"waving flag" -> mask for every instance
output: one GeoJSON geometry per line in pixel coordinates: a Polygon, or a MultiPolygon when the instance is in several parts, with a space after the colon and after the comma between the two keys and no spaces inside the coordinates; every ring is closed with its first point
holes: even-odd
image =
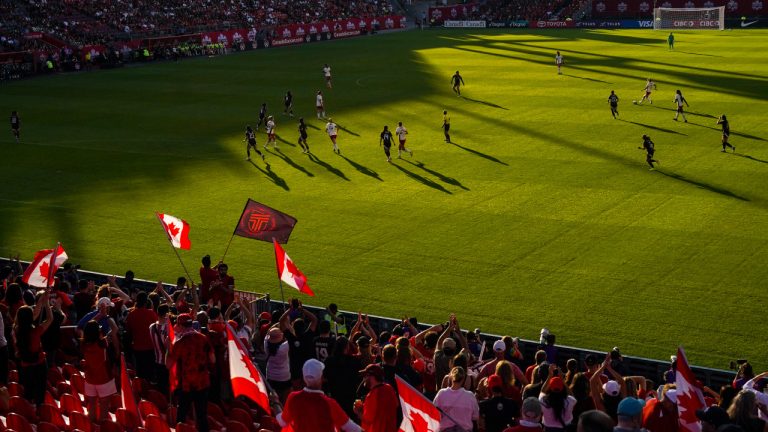
{"type": "Polygon", "coordinates": [[[438,409],[422,394],[396,375],[395,377],[401,406],[403,414],[403,419],[398,432],[436,432],[439,430],[441,415],[438,409]]]}
{"type": "MultiPolygon", "coordinates": [[[[170,394],[173,394],[177,386],[176,365],[175,361],[169,369],[169,384],[170,394]]],[[[175,341],[175,333],[173,325],[168,317],[167,322],[168,335],[169,339],[167,351],[170,352],[172,348],[175,341]]]]}
{"type": "Polygon", "coordinates": [[[233,235],[260,240],[268,242],[276,239],[278,243],[286,244],[297,221],[294,217],[274,209],[250,199],[249,198],[242,213],[233,235]]]}
{"type": "Polygon", "coordinates": [[[679,346],[676,363],[676,385],[677,391],[679,419],[680,432],[700,432],[701,428],[695,411],[706,408],[702,391],[696,386],[697,380],[694,374],[690,368],[683,348],[679,346]]]}
{"type": "Polygon", "coordinates": [[[68,258],[68,256],[60,244],[54,249],[47,249],[38,251],[35,255],[32,261],[25,271],[22,278],[23,282],[31,286],[38,287],[48,287],[53,285],[53,277],[58,269],[68,258]]]}
{"type": "Polygon", "coordinates": [[[254,365],[241,343],[235,335],[231,327],[227,325],[228,354],[230,375],[233,394],[235,397],[240,396],[245,396],[255,402],[269,414],[271,414],[271,410],[269,402],[269,396],[264,379],[259,371],[254,365]]]}
{"type": "Polygon", "coordinates": [[[169,240],[174,247],[179,249],[190,250],[191,244],[189,237],[189,224],[183,220],[167,214],[157,213],[157,217],[164,229],[167,235],[169,240]]]}
{"type": "Polygon", "coordinates": [[[275,239],[273,242],[275,248],[275,252],[278,277],[288,285],[310,296],[314,296],[313,292],[307,284],[307,277],[298,269],[290,258],[275,239]]]}
{"type": "Polygon", "coordinates": [[[124,354],[121,354],[121,373],[120,377],[121,383],[121,403],[123,408],[135,414],[137,418],[140,418],[138,409],[132,388],[130,379],[127,372],[124,354]]]}

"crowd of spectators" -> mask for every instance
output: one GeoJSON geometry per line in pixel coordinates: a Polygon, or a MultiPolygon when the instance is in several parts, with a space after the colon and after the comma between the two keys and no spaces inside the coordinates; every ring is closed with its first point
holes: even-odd
{"type": "Polygon", "coordinates": [[[577,12],[583,7],[586,0],[487,0],[479,3],[474,7],[468,9],[468,19],[492,21],[504,21],[525,20],[530,21],[573,18],[573,14],[577,12]]]}
{"type": "MultiPolygon", "coordinates": [[[[189,284],[182,276],[172,288],[158,282],[152,290],[140,288],[129,271],[124,278],[109,277],[103,285],[80,277],[76,266],[65,265],[56,277],[52,289],[36,290],[23,284],[18,260],[1,269],[0,316],[0,414],[15,415],[22,397],[43,417],[70,404],[80,376],[86,415],[93,425],[110,422],[121,356],[125,356],[142,396],[140,406],[154,413],[166,411],[172,386],[178,408],[161,417],[168,423],[174,411],[178,423],[192,422],[192,406],[197,431],[219,430],[226,424],[229,432],[235,405],[251,412],[250,420],[258,419],[261,431],[273,431],[290,424],[295,432],[368,431],[396,432],[402,416],[397,395],[396,376],[424,395],[443,413],[439,431],[517,432],[522,431],[634,431],[667,432],[677,430],[678,415],[674,362],[659,384],[631,372],[617,347],[603,357],[589,354],[582,365],[575,358],[561,358],[553,335],[543,328],[535,357],[525,358],[517,338],[505,336],[486,345],[479,339],[479,331],[465,331],[456,315],[430,328],[419,328],[416,319],[406,317],[392,328],[374,329],[367,315],[344,316],[334,303],[318,314],[304,308],[298,299],[291,299],[287,308],[258,312],[235,289],[235,279],[224,262],[214,265],[206,255],[199,270],[200,285],[189,284]],[[242,400],[233,399],[230,379],[226,330],[229,325],[270,384],[273,417],[242,400]],[[53,385],[50,378],[68,372],[70,381],[53,385]],[[4,402],[12,388],[17,404],[4,402]],[[69,325],[77,326],[74,335],[63,330],[69,325]],[[226,415],[211,416],[211,409],[226,415]]],[[[697,413],[704,431],[765,431],[768,412],[764,390],[768,373],[755,375],[749,363],[741,360],[736,380],[716,391],[703,386],[708,408],[697,413]]],[[[247,430],[258,430],[250,423],[247,430]]]]}

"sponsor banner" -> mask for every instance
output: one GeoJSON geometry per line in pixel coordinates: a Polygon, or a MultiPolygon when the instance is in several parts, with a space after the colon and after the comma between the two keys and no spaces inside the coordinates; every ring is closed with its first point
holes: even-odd
{"type": "Polygon", "coordinates": [[[513,21],[490,21],[487,23],[487,27],[492,28],[526,28],[530,25],[527,20],[517,20],[513,21]]]}
{"type": "Polygon", "coordinates": [[[468,17],[474,12],[478,10],[478,3],[471,3],[469,4],[448,6],[436,7],[430,7],[428,10],[428,16],[432,24],[441,24],[448,20],[456,21],[465,19],[468,17]]]}
{"type": "Polygon", "coordinates": [[[531,28],[570,28],[575,26],[575,23],[572,21],[535,21],[531,23],[531,28]]]}
{"type": "Polygon", "coordinates": [[[635,29],[640,28],[644,28],[653,29],[654,24],[652,19],[642,20],[638,20],[621,20],[620,22],[622,28],[633,28],[635,29]]]}
{"type": "Polygon", "coordinates": [[[305,38],[300,36],[298,37],[286,38],[282,38],[272,39],[270,46],[281,46],[305,43],[305,38]]]}
{"type": "Polygon", "coordinates": [[[726,28],[738,29],[739,28],[764,28],[768,27],[768,19],[753,19],[727,19],[725,24],[726,28]]]}
{"type": "Polygon", "coordinates": [[[764,0],[641,0],[596,0],[592,2],[593,11],[592,18],[611,17],[617,17],[626,18],[652,15],[654,7],[673,8],[708,8],[725,6],[726,15],[731,18],[739,18],[743,16],[766,17],[768,13],[768,6],[764,0]]]}
{"type": "Polygon", "coordinates": [[[245,29],[235,29],[233,30],[226,30],[202,33],[201,36],[201,41],[202,45],[207,45],[216,43],[219,44],[223,44],[230,48],[233,44],[248,40],[248,35],[249,31],[245,29]]]}
{"type": "Polygon", "coordinates": [[[461,21],[445,20],[444,23],[444,27],[449,28],[486,28],[486,21],[481,20],[473,21],[461,21]]]}
{"type": "Polygon", "coordinates": [[[719,28],[720,24],[719,20],[691,20],[684,19],[680,20],[662,20],[662,27],[668,29],[706,29],[719,28]]]}

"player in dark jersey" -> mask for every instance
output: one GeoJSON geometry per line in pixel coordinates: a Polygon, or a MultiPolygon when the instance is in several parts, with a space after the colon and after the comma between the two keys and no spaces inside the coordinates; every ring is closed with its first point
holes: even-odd
{"type": "Polygon", "coordinates": [[[16,111],[12,111],[10,118],[10,123],[12,131],[13,134],[17,143],[19,143],[20,139],[20,119],[16,111]]]}
{"type": "Polygon", "coordinates": [[[287,91],[285,96],[284,97],[284,105],[285,107],[283,115],[288,115],[293,118],[293,97],[291,92],[287,91]]]}
{"type": "Polygon", "coordinates": [[[455,71],[457,72],[452,76],[451,81],[453,87],[453,91],[458,94],[456,95],[461,97],[460,86],[465,84],[462,77],[460,76],[459,71],[455,71]]]}
{"type": "Polygon", "coordinates": [[[725,114],[721,115],[716,124],[722,125],[722,152],[726,152],[726,148],[728,147],[732,148],[732,151],[735,152],[735,146],[731,145],[728,141],[730,133],[729,123],[727,119],[725,114]]]}
{"type": "Polygon", "coordinates": [[[256,131],[258,131],[260,126],[261,126],[263,122],[266,126],[267,110],[267,105],[266,103],[262,103],[259,113],[259,120],[256,129],[256,131]]]}
{"type": "Polygon", "coordinates": [[[299,121],[298,130],[300,135],[298,141],[299,144],[303,150],[303,153],[310,153],[308,144],[307,143],[307,127],[305,123],[303,118],[300,118],[299,121]]]}
{"type": "Polygon", "coordinates": [[[380,135],[380,146],[384,145],[383,146],[385,154],[387,158],[387,162],[391,162],[391,158],[390,151],[393,141],[393,135],[386,125],[385,125],[383,130],[380,135]]]}
{"type": "Polygon", "coordinates": [[[618,105],[619,99],[618,97],[613,90],[612,90],[608,100],[611,109],[611,113],[614,119],[616,119],[619,114],[618,111],[618,105]]]}
{"type": "Polygon", "coordinates": [[[250,157],[251,147],[259,155],[262,157],[262,160],[265,160],[265,155],[258,150],[257,145],[255,133],[252,127],[249,124],[246,129],[244,141],[247,143],[246,149],[247,153],[247,157],[246,160],[250,161],[250,157]]]}
{"type": "Polygon", "coordinates": [[[654,163],[659,163],[659,161],[654,159],[655,149],[655,145],[652,141],[649,136],[643,134],[643,145],[637,149],[646,150],[646,161],[650,167],[649,170],[655,170],[654,163]]]}

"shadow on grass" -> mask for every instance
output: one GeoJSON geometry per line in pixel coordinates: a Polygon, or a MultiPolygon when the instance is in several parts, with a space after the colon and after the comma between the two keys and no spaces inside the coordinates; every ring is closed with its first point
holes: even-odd
{"type": "MultiPolygon", "coordinates": [[[[737,136],[764,142],[768,141],[764,138],[760,137],[731,130],[730,133],[731,136],[737,136]]],[[[717,131],[721,133],[721,128],[717,127],[710,126],[689,122],[688,124],[717,131]]]]}
{"type": "Polygon", "coordinates": [[[475,99],[470,98],[466,96],[461,96],[463,99],[480,104],[486,105],[491,107],[500,109],[505,110],[509,110],[509,109],[499,105],[489,102],[481,100],[475,99]]]}
{"type": "Polygon", "coordinates": [[[342,171],[336,168],[320,159],[315,155],[311,153],[308,154],[310,160],[315,163],[326,168],[330,172],[335,175],[343,179],[343,180],[350,181],[342,171]]]}
{"type": "Polygon", "coordinates": [[[320,128],[311,123],[309,123],[305,121],[306,126],[309,128],[317,130],[321,130],[320,128]]]}
{"type": "Polygon", "coordinates": [[[768,164],[768,161],[756,158],[749,155],[747,155],[739,153],[731,153],[731,155],[751,160],[757,162],[761,163],[768,164]]]}
{"type": "Polygon", "coordinates": [[[315,177],[315,175],[302,166],[296,163],[289,157],[283,153],[277,148],[274,153],[270,152],[283,160],[288,164],[299,171],[305,174],[309,177],[315,177]]]}
{"type": "Polygon", "coordinates": [[[692,55],[702,56],[713,57],[722,57],[724,56],[710,54],[698,53],[689,52],[683,51],[678,51],[676,50],[675,52],[692,55]]]}
{"type": "Polygon", "coordinates": [[[475,155],[491,161],[497,163],[508,166],[508,164],[500,160],[495,157],[467,147],[462,146],[457,143],[452,141],[449,144],[453,145],[475,155]]]}
{"type": "Polygon", "coordinates": [[[658,169],[655,171],[667,177],[690,184],[705,190],[742,201],[748,202],[752,200],[736,194],[726,189],[721,188],[710,184],[695,180],[687,178],[679,174],[673,173],[668,173],[658,169]]]}
{"type": "Polygon", "coordinates": [[[593,78],[584,77],[573,75],[567,74],[563,74],[563,76],[567,76],[568,77],[591,81],[594,82],[609,84],[613,84],[612,82],[608,82],[606,81],[593,78]]]}
{"type": "Polygon", "coordinates": [[[687,136],[687,134],[686,134],[669,129],[659,127],[637,122],[625,120],[624,120],[620,118],[618,120],[622,121],[622,122],[634,124],[639,126],[667,133],[680,135],[687,136]]]}
{"type": "Polygon", "coordinates": [[[276,140],[286,144],[293,147],[296,147],[296,144],[290,142],[278,135],[276,135],[276,140]]]}
{"type": "Polygon", "coordinates": [[[459,181],[454,178],[446,176],[443,174],[434,170],[427,168],[423,162],[418,161],[414,163],[408,160],[403,159],[403,162],[409,163],[433,175],[437,178],[444,183],[453,185],[458,187],[468,192],[470,189],[466,187],[459,181]]]}
{"type": "Polygon", "coordinates": [[[348,129],[336,123],[336,124],[339,129],[344,131],[349,134],[354,136],[359,137],[360,135],[355,132],[348,129]]]}
{"type": "Polygon", "coordinates": [[[260,167],[253,161],[249,161],[252,165],[260,171],[272,181],[276,185],[282,188],[287,191],[291,190],[284,179],[278,176],[275,172],[271,170],[271,166],[267,163],[266,166],[266,170],[260,167]]]}
{"type": "MultiPolygon", "coordinates": [[[[692,115],[701,117],[712,118],[714,119],[718,117],[709,114],[690,111],[685,111],[686,116],[687,115],[692,115]]],[[[663,107],[656,105],[649,105],[654,108],[667,111],[676,112],[677,110],[673,108],[669,108],[663,107]]]]}
{"type": "Polygon", "coordinates": [[[400,166],[395,163],[392,163],[392,166],[404,173],[407,176],[429,187],[447,194],[452,194],[452,193],[439,184],[424,177],[406,169],[400,166]]]}
{"type": "Polygon", "coordinates": [[[371,169],[352,160],[343,155],[340,156],[359,172],[363,174],[373,178],[379,181],[383,181],[377,172],[371,169]]]}

